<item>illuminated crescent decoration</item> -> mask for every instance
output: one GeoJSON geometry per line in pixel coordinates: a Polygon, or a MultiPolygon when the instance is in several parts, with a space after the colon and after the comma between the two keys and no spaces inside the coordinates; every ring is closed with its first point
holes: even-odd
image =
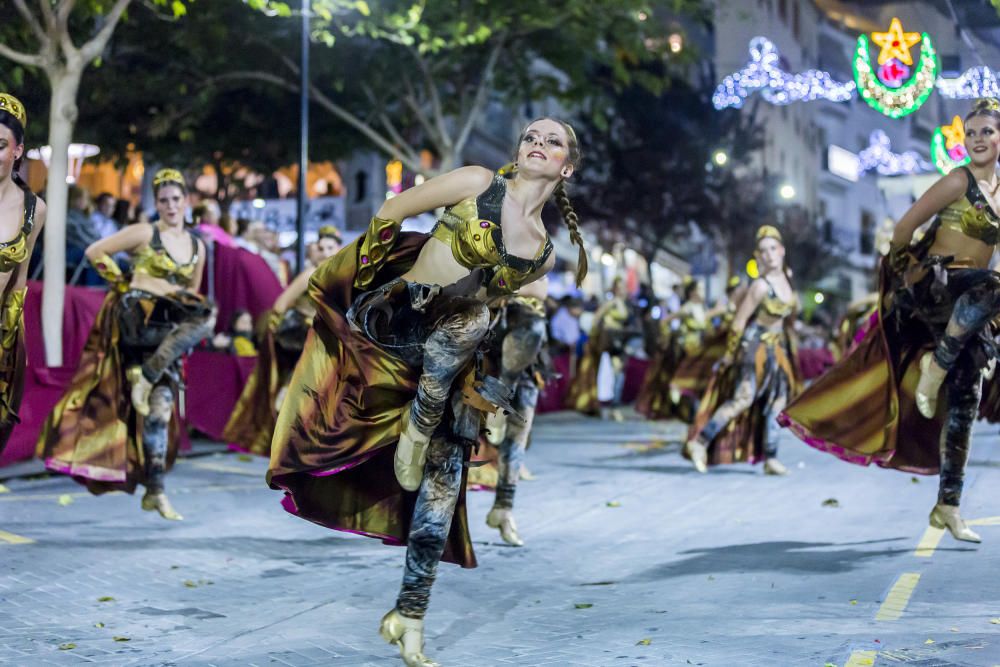
{"type": "Polygon", "coordinates": [[[897,119],[912,113],[921,107],[934,90],[938,72],[938,63],[936,51],[928,34],[923,32],[921,36],[920,56],[916,65],[916,70],[910,78],[896,87],[888,86],[879,79],[872,61],[871,45],[866,35],[859,36],[853,63],[854,77],[858,92],[868,105],[890,118],[897,119]]]}

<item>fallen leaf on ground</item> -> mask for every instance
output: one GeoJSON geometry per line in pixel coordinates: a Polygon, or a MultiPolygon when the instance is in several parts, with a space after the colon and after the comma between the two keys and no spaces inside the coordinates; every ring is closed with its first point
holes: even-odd
{"type": "Polygon", "coordinates": [[[833,507],[835,508],[840,506],[839,501],[835,498],[829,498],[820,503],[824,507],[833,507]]]}
{"type": "Polygon", "coordinates": [[[59,496],[58,501],[59,506],[67,506],[73,503],[74,501],[72,496],[68,494],[64,494],[59,496]]]}
{"type": "Polygon", "coordinates": [[[98,602],[108,602],[113,601],[116,599],[110,596],[102,596],[97,599],[98,602]]]}
{"type": "Polygon", "coordinates": [[[239,454],[236,458],[240,461],[247,462],[251,462],[253,461],[253,457],[247,454],[239,454]]]}
{"type": "Polygon", "coordinates": [[[588,609],[593,607],[593,604],[589,603],[575,603],[574,606],[577,609],[588,609]]]}
{"type": "Polygon", "coordinates": [[[928,639],[923,643],[928,644],[933,644],[936,642],[932,639],[928,639]]]}
{"type": "Polygon", "coordinates": [[[715,579],[715,577],[711,575],[708,575],[708,580],[710,581],[714,581],[715,579]]]}
{"type": "Polygon", "coordinates": [[[911,483],[916,484],[917,484],[920,482],[919,478],[915,477],[911,477],[911,483]]]}
{"type": "Polygon", "coordinates": [[[180,568],[180,566],[178,565],[171,565],[170,568],[171,570],[175,570],[180,568]]]}
{"type": "Polygon", "coordinates": [[[856,605],[858,604],[858,600],[856,599],[851,599],[850,602],[851,605],[856,605]]]}
{"type": "Polygon", "coordinates": [[[1000,624],[1000,618],[994,618],[990,619],[990,621],[991,624],[1000,624]]]}
{"type": "Polygon", "coordinates": [[[641,640],[635,645],[640,645],[647,646],[651,644],[652,640],[648,638],[646,638],[641,640]]]}
{"type": "Polygon", "coordinates": [[[119,642],[126,642],[130,641],[130,637],[122,636],[114,636],[112,641],[119,642]]]}
{"type": "Polygon", "coordinates": [[[607,502],[607,507],[611,507],[613,508],[620,507],[621,503],[618,501],[611,501],[607,502]]]}
{"type": "Polygon", "coordinates": [[[106,625],[102,622],[98,622],[94,624],[94,627],[99,628],[104,628],[105,626],[106,625]]]}
{"type": "Polygon", "coordinates": [[[195,588],[199,585],[197,583],[191,580],[186,580],[183,582],[185,587],[191,588],[195,588]]]}
{"type": "Polygon", "coordinates": [[[953,632],[960,632],[960,629],[956,627],[953,627],[949,629],[953,632]]]}
{"type": "Polygon", "coordinates": [[[6,493],[10,493],[10,489],[4,485],[0,483],[0,494],[6,493]]]}
{"type": "Polygon", "coordinates": [[[71,650],[76,648],[76,644],[74,643],[66,643],[58,645],[59,650],[71,650]]]}

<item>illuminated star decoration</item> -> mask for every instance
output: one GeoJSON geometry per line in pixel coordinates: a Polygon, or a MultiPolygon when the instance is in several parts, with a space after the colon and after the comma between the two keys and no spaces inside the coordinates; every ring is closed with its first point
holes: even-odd
{"type": "Polygon", "coordinates": [[[915,151],[907,151],[901,154],[892,153],[890,139],[883,130],[876,130],[871,133],[869,146],[858,154],[859,162],[859,176],[870,170],[875,170],[880,174],[886,176],[917,174],[934,170],[934,166],[929,163],[915,151]]]}
{"type": "MultiPolygon", "coordinates": [[[[937,55],[928,33],[922,33],[917,40],[921,42],[920,57],[913,75],[905,83],[889,79],[884,81],[879,78],[871,61],[871,47],[866,35],[859,36],[853,63],[854,77],[857,89],[867,104],[890,118],[898,118],[908,115],[921,107],[933,91],[937,78],[938,66],[937,55]]],[[[879,61],[885,56],[887,64],[894,59],[901,63],[901,67],[906,63],[912,64],[908,49],[913,33],[903,33],[898,19],[893,19],[889,33],[873,33],[873,39],[877,42],[888,34],[894,38],[887,41],[889,51],[883,46],[879,61]]],[[[885,73],[885,68],[879,68],[885,73]]]]}
{"type": "Polygon", "coordinates": [[[906,65],[912,66],[913,62],[910,53],[910,49],[921,41],[921,33],[914,32],[904,33],[899,18],[893,18],[890,25],[888,32],[873,32],[871,36],[873,41],[881,47],[877,62],[881,65],[894,58],[906,65]]]}
{"type": "Polygon", "coordinates": [[[970,159],[964,145],[965,136],[964,127],[961,117],[955,116],[951,124],[942,126],[936,129],[932,136],[930,144],[931,148],[931,155],[936,167],[942,174],[946,174],[959,166],[970,163],[970,159]]]}
{"type": "Polygon", "coordinates": [[[775,45],[768,39],[758,36],[750,41],[750,60],[743,69],[726,77],[714,92],[712,100],[716,110],[731,107],[739,108],[752,93],[760,91],[765,100],[773,104],[784,105],[794,102],[824,99],[836,102],[848,101],[853,95],[856,85],[852,82],[837,82],[826,72],[818,70],[808,70],[798,74],[790,74],[781,69],[779,63],[780,55],[775,45]]]}

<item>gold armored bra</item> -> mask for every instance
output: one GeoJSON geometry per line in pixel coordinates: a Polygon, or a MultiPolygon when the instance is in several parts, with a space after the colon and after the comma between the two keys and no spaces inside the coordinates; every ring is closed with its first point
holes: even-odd
{"type": "Polygon", "coordinates": [[[783,318],[791,315],[795,310],[797,303],[793,295],[793,300],[789,302],[783,301],[777,294],[774,288],[766,278],[765,279],[768,285],[768,293],[761,302],[761,306],[768,315],[777,318],[783,318]]]}
{"type": "Polygon", "coordinates": [[[968,179],[968,184],[965,197],[951,204],[940,212],[941,227],[959,232],[969,237],[989,245],[996,245],[1000,239],[1000,221],[983,194],[970,170],[963,166],[968,179]]]}
{"type": "Polygon", "coordinates": [[[192,258],[186,263],[178,263],[163,246],[158,227],[154,223],[153,228],[153,236],[149,244],[134,255],[132,259],[134,273],[147,275],[154,278],[166,280],[171,283],[186,286],[191,284],[198,259],[198,245],[194,235],[190,235],[192,243],[192,258]]]}
{"type": "Polygon", "coordinates": [[[22,225],[19,231],[12,240],[0,243],[0,273],[6,273],[11,271],[27,259],[27,242],[32,230],[37,199],[31,192],[24,192],[24,215],[22,225]]]}
{"type": "Polygon", "coordinates": [[[506,180],[501,174],[496,174],[490,187],[478,197],[466,199],[446,209],[431,232],[432,236],[450,246],[455,260],[468,270],[483,269],[486,273],[484,283],[491,294],[516,292],[528,278],[542,267],[554,248],[547,236],[535,256],[530,260],[510,255],[506,250],[500,225],[500,212],[506,188],[506,180]]]}

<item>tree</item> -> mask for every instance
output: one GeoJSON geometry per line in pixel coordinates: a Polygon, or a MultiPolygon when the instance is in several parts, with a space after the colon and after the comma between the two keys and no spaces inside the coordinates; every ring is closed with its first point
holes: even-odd
{"type": "MultiPolygon", "coordinates": [[[[587,85],[588,69],[601,62],[623,83],[634,73],[622,64],[658,58],[664,46],[653,38],[657,29],[649,17],[649,3],[639,0],[503,0],[415,2],[411,0],[386,0],[370,5],[360,0],[313,0],[312,39],[332,48],[329,55],[317,60],[321,69],[314,77],[309,94],[317,106],[349,125],[385,154],[399,158],[409,170],[427,175],[457,167],[470,137],[491,102],[519,106],[548,98],[575,103],[593,90],[587,85]],[[420,152],[428,148],[438,159],[436,167],[428,167],[420,152]]],[[[292,93],[299,91],[297,62],[275,53],[279,69],[262,62],[255,67],[223,70],[210,79],[216,85],[265,82],[292,93]]],[[[253,7],[274,14],[276,23],[292,14],[290,3],[261,0],[244,0],[253,7]]],[[[702,6],[699,0],[673,0],[669,5],[684,9],[702,6]]],[[[642,84],[655,88],[662,83],[652,77],[643,77],[642,84]]]]}
{"type": "MultiPolygon", "coordinates": [[[[163,17],[140,6],[116,32],[105,51],[101,67],[90,69],[84,76],[86,102],[80,104],[80,136],[100,145],[104,156],[123,156],[130,150],[141,151],[147,163],[158,163],[198,172],[210,164],[218,177],[218,191],[201,193],[216,198],[223,206],[247,189],[239,174],[269,174],[277,168],[297,161],[299,144],[298,106],[286,91],[262,82],[237,87],[203,86],[207,74],[236,62],[267,62],[277,54],[297,52],[299,36],[277,29],[274,21],[259,12],[249,12],[240,0],[214,0],[175,20],[173,29],[162,29],[163,17]],[[260,35],[262,39],[246,39],[247,35],[260,35]]],[[[333,160],[347,155],[364,140],[334,117],[323,114],[312,123],[311,154],[315,160],[333,160]]]]}
{"type": "MultiPolygon", "coordinates": [[[[79,113],[77,103],[80,82],[85,69],[99,58],[132,0],[38,0],[34,6],[28,6],[28,0],[11,0],[12,10],[8,4],[0,11],[0,25],[6,26],[4,38],[0,43],[0,56],[26,68],[35,68],[44,72],[52,95],[49,107],[48,142],[52,150],[46,194],[49,213],[44,233],[44,255],[46,278],[43,293],[43,328],[47,365],[62,365],[62,320],[64,296],[65,252],[65,222],[67,203],[68,150],[79,113]]],[[[185,12],[184,0],[170,0],[169,5],[175,15],[185,12]]],[[[169,0],[153,0],[157,5],[166,6],[169,0]]]]}

